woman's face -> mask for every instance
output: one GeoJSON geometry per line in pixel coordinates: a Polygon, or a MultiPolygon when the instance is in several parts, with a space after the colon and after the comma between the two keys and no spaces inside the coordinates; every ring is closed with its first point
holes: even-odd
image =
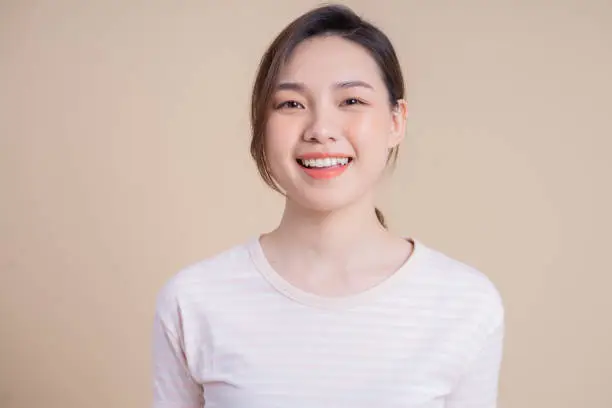
{"type": "Polygon", "coordinates": [[[359,45],[336,36],[325,36],[306,40],[299,45],[281,71],[269,108],[265,140],[265,149],[271,173],[290,199],[310,209],[328,212],[365,198],[371,199],[377,182],[384,171],[390,149],[399,143],[404,133],[406,108],[402,100],[398,109],[392,109],[388,93],[375,60],[359,45]]]}

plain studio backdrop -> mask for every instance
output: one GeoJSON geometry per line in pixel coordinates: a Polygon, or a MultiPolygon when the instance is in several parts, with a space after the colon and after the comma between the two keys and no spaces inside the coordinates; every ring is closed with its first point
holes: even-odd
{"type": "MultiPolygon", "coordinates": [[[[155,296],[163,283],[181,268],[275,226],[284,202],[261,182],[249,154],[249,95],[259,58],[273,37],[292,19],[319,3],[314,1],[88,1],[4,1],[0,1],[0,407],[5,408],[121,408],[146,407],[150,402],[150,335],[155,296]]],[[[416,238],[482,270],[500,288],[507,311],[507,333],[501,377],[500,406],[504,408],[612,408],[612,298],[611,224],[612,197],[612,1],[370,1],[345,2],[387,32],[401,57],[408,87],[409,123],[398,166],[384,189],[381,205],[393,230],[416,238]]]]}

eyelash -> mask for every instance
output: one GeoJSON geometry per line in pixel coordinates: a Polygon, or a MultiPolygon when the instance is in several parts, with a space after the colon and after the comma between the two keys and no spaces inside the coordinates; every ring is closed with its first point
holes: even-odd
{"type": "Polygon", "coordinates": [[[291,100],[283,102],[276,106],[276,109],[281,109],[286,107],[292,109],[297,108],[297,106],[288,106],[289,104],[294,105],[299,105],[303,107],[303,105],[302,104],[298,102],[293,100],[291,100]]]}
{"type": "Polygon", "coordinates": [[[362,100],[358,98],[349,98],[345,100],[344,99],[343,104],[345,104],[349,101],[354,101],[355,103],[346,104],[349,105],[365,105],[366,103],[362,100]]]}
{"type": "MultiPolygon", "coordinates": [[[[281,109],[286,107],[291,109],[298,108],[297,104],[303,108],[302,104],[298,102],[293,100],[291,100],[283,102],[276,106],[276,109],[281,109]],[[294,105],[292,106],[287,106],[289,105],[294,105]]],[[[366,105],[366,103],[362,100],[358,98],[348,98],[343,101],[341,105],[347,106],[358,105],[366,105]],[[350,101],[354,103],[346,103],[350,101]]]]}

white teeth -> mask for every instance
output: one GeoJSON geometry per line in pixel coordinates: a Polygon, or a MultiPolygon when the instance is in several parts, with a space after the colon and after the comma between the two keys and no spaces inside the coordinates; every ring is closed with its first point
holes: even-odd
{"type": "Polygon", "coordinates": [[[340,165],[347,165],[349,161],[349,158],[343,157],[332,157],[334,158],[314,159],[300,159],[301,164],[307,167],[323,168],[335,166],[340,165]]]}

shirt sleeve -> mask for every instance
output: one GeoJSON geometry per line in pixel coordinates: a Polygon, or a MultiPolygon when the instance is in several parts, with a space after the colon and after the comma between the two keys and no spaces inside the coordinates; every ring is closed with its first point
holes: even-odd
{"type": "Polygon", "coordinates": [[[468,367],[468,369],[460,379],[451,393],[446,400],[446,408],[497,408],[499,376],[503,352],[504,324],[503,319],[488,335],[484,345],[468,367]]]}
{"type": "Polygon", "coordinates": [[[158,300],[153,324],[152,345],[153,375],[153,401],[152,408],[202,408],[204,403],[202,386],[191,375],[184,353],[178,304],[172,297],[163,291],[158,300]]]}

